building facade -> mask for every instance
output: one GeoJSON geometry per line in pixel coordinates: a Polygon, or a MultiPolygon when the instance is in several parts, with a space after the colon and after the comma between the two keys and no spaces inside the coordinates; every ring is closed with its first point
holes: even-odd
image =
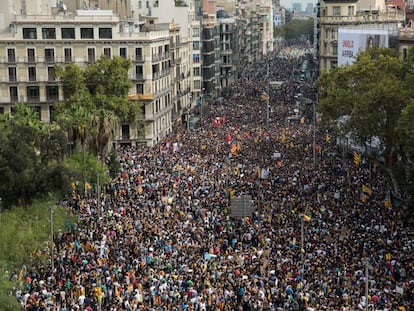
{"type": "Polygon", "coordinates": [[[317,52],[319,59],[319,71],[328,70],[337,65],[338,53],[338,28],[349,28],[362,29],[366,28],[373,29],[382,29],[386,30],[399,28],[404,24],[405,16],[404,11],[396,8],[387,7],[384,2],[378,1],[337,0],[326,0],[320,2],[317,7],[317,12],[316,17],[318,20],[317,35],[318,41],[317,48],[317,52]]]}
{"type": "Polygon", "coordinates": [[[59,7],[51,8],[51,14],[33,15],[15,15],[9,24],[9,30],[0,36],[0,105],[2,112],[11,112],[15,103],[20,102],[26,103],[39,112],[40,119],[47,122],[53,120],[53,107],[55,102],[63,100],[63,92],[60,82],[55,79],[55,66],[74,63],[82,67],[95,62],[102,55],[109,57],[118,56],[130,59],[133,63],[129,76],[133,84],[130,93],[144,103],[143,128],[137,129],[128,124],[121,124],[117,130],[114,138],[117,143],[140,143],[150,145],[155,143],[172,130],[172,105],[170,63],[170,38],[168,26],[165,30],[148,27],[144,24],[123,21],[111,11],[99,10],[78,10],[74,12],[65,11],[59,7]]]}

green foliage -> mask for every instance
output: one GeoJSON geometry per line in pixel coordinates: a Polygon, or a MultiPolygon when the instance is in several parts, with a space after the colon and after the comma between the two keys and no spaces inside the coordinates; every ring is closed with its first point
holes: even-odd
{"type": "Polygon", "coordinates": [[[50,264],[50,235],[51,231],[50,212],[50,206],[53,205],[53,223],[54,233],[64,229],[67,220],[73,221],[72,216],[68,215],[65,209],[56,205],[53,201],[37,201],[28,208],[17,207],[12,210],[0,213],[0,234],[1,238],[0,249],[0,310],[19,310],[18,303],[12,295],[13,289],[19,286],[17,278],[12,278],[14,271],[20,269],[24,266],[29,266],[34,263],[46,264],[50,264]]]}
{"type": "Polygon", "coordinates": [[[91,152],[105,156],[105,152],[116,124],[120,121],[124,121],[135,123],[141,110],[139,106],[131,104],[127,97],[131,84],[128,78],[128,71],[131,65],[130,61],[117,56],[112,59],[102,56],[97,63],[89,65],[84,71],[75,65],[71,64],[64,68],[60,68],[57,72],[63,83],[65,92],[65,101],[58,106],[57,113],[57,121],[68,131],[70,142],[74,144],[78,151],[84,146],[91,152]]]}
{"type": "Polygon", "coordinates": [[[4,207],[8,208],[13,205],[21,204],[26,205],[30,204],[34,199],[43,197],[46,193],[50,192],[61,191],[64,187],[66,172],[61,162],[63,158],[65,147],[65,142],[64,135],[60,128],[53,124],[46,124],[41,122],[30,107],[23,104],[17,104],[15,114],[11,115],[8,114],[0,117],[0,177],[0,195],[3,199],[4,207]]]}
{"type": "Polygon", "coordinates": [[[67,188],[68,190],[71,182],[75,184],[76,188],[75,190],[81,193],[85,190],[85,181],[96,188],[97,186],[98,174],[99,178],[100,186],[108,182],[109,178],[106,174],[106,166],[104,165],[92,154],[80,152],[77,152],[70,157],[65,160],[65,165],[68,169],[70,171],[69,175],[70,183],[68,181],[67,188]]]}
{"type": "Polygon", "coordinates": [[[308,38],[313,43],[314,27],[314,22],[313,18],[308,18],[310,19],[304,20],[294,19],[290,20],[287,24],[276,31],[275,36],[282,36],[287,40],[298,39],[304,36],[308,38]]]}
{"type": "Polygon", "coordinates": [[[394,184],[394,190],[398,192],[398,184],[403,187],[410,182],[406,176],[402,176],[398,172],[406,171],[411,153],[414,149],[414,140],[408,137],[414,133],[412,123],[412,111],[413,93],[411,85],[411,72],[407,70],[408,64],[397,57],[396,53],[387,49],[374,48],[358,54],[356,62],[350,66],[335,68],[328,72],[324,72],[319,79],[319,95],[320,101],[318,110],[327,121],[335,122],[342,116],[348,116],[347,121],[343,123],[342,132],[351,133],[358,142],[364,146],[371,138],[376,137],[380,140],[386,167],[394,184]],[[405,163],[395,160],[399,158],[406,159],[405,163]]]}

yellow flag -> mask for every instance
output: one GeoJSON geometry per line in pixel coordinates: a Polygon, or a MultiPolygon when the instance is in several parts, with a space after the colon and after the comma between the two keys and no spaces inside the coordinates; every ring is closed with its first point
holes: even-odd
{"type": "Polygon", "coordinates": [[[91,183],[86,182],[85,187],[87,190],[91,190],[92,188],[93,187],[89,184],[91,183]]]}
{"type": "Polygon", "coordinates": [[[234,154],[237,152],[237,146],[234,144],[232,144],[231,147],[231,153],[234,154]]]}
{"type": "Polygon", "coordinates": [[[303,117],[300,119],[300,123],[303,124],[304,124],[305,120],[305,118],[303,117]]]}
{"type": "Polygon", "coordinates": [[[353,155],[354,163],[357,167],[360,163],[360,155],[357,153],[355,151],[353,155]]]}
{"type": "Polygon", "coordinates": [[[305,214],[303,214],[301,215],[304,221],[308,222],[312,220],[312,219],[309,215],[305,214]]]}
{"type": "Polygon", "coordinates": [[[372,194],[373,190],[367,186],[363,185],[362,186],[362,192],[368,194],[370,197],[372,194]]]}

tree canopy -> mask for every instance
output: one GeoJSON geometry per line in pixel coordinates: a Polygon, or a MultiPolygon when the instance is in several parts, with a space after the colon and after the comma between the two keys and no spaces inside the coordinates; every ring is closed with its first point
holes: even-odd
{"type": "Polygon", "coordinates": [[[128,75],[128,70],[131,65],[130,61],[120,57],[115,57],[112,59],[103,56],[94,64],[90,64],[87,68],[83,69],[74,64],[70,64],[65,67],[59,67],[56,72],[63,84],[65,100],[58,105],[57,114],[58,122],[68,131],[71,142],[79,149],[84,146],[93,153],[103,155],[109,142],[116,124],[120,121],[135,123],[141,110],[140,106],[129,101],[127,97],[131,84],[128,75]]]}
{"type": "Polygon", "coordinates": [[[385,162],[384,166],[390,175],[396,192],[404,188],[407,183],[412,181],[406,179],[410,174],[400,174],[401,171],[414,170],[411,159],[414,148],[414,140],[410,136],[414,131],[412,123],[414,110],[413,100],[414,94],[412,87],[413,72],[412,49],[410,56],[405,60],[399,59],[395,52],[389,49],[382,49],[374,48],[358,54],[356,61],[352,65],[337,67],[328,72],[323,72],[319,79],[319,105],[318,109],[325,121],[334,124],[338,124],[338,120],[342,119],[340,130],[344,134],[351,134],[354,139],[362,145],[366,145],[375,137],[380,141],[380,149],[385,162]]]}

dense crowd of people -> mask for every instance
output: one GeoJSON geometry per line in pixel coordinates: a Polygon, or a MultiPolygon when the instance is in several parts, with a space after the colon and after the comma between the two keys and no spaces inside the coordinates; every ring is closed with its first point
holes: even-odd
{"type": "Polygon", "coordinates": [[[105,194],[98,198],[75,199],[70,206],[79,213],[82,225],[59,236],[55,241],[54,268],[34,266],[24,270],[21,277],[22,289],[15,294],[25,310],[146,310],[209,311],[224,310],[367,310],[414,310],[414,240],[413,229],[401,208],[393,207],[388,198],[390,187],[375,165],[354,164],[318,122],[314,133],[312,105],[301,104],[298,95],[315,100],[315,81],[298,82],[295,74],[306,56],[302,48],[285,47],[252,68],[246,68],[221,102],[211,102],[194,128],[188,131],[186,126],[179,125],[156,147],[130,147],[119,150],[120,174],[105,188],[105,194]],[[253,214],[240,218],[232,217],[234,198],[251,194],[253,214]],[[270,87],[268,81],[284,81],[270,87]],[[269,96],[269,118],[267,118],[267,96],[269,96]]]}

